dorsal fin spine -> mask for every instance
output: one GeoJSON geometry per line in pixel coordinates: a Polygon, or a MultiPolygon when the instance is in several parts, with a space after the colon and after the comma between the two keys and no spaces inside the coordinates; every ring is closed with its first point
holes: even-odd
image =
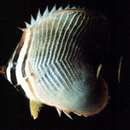
{"type": "Polygon", "coordinates": [[[30,24],[26,22],[24,22],[26,26],[26,28],[30,27],[30,24]]]}
{"type": "Polygon", "coordinates": [[[50,14],[51,14],[56,11],[56,6],[55,4],[50,12],[50,14]]]}
{"type": "Polygon", "coordinates": [[[43,14],[43,17],[48,16],[49,12],[48,6],[47,6],[43,14]]]}
{"type": "Polygon", "coordinates": [[[31,24],[32,26],[35,22],[35,20],[31,14],[31,24]]]}
{"type": "Polygon", "coordinates": [[[36,21],[39,21],[41,17],[41,13],[39,8],[37,15],[36,21]]]}

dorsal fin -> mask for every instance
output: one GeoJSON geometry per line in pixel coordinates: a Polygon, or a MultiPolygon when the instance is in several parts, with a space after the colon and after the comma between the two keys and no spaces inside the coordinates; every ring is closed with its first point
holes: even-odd
{"type": "Polygon", "coordinates": [[[36,21],[40,20],[41,16],[41,13],[39,8],[37,15],[36,21]]]}
{"type": "Polygon", "coordinates": [[[56,10],[56,5],[54,5],[52,9],[51,8],[51,12],[50,10],[49,12],[48,5],[42,15],[41,14],[40,9],[39,9],[37,14],[36,21],[32,15],[31,16],[31,22],[30,23],[32,24],[30,24],[26,22],[25,21],[26,28],[28,28],[34,26],[34,24],[39,24],[42,20],[51,15],[54,15],[52,14],[58,11],[59,13],[59,11],[63,11],[69,9],[80,9],[74,6],[73,7],[69,7],[71,6],[69,5],[64,8],[60,7],[57,9],[56,10]]]}
{"type": "Polygon", "coordinates": [[[56,6],[55,4],[50,12],[50,14],[51,14],[56,11],[56,6]]]}
{"type": "Polygon", "coordinates": [[[60,11],[64,9],[61,7],[56,11],[60,11]]]}
{"type": "Polygon", "coordinates": [[[31,25],[34,25],[35,24],[35,20],[31,14],[31,25]]]}
{"type": "Polygon", "coordinates": [[[48,16],[49,12],[48,6],[47,6],[43,14],[43,17],[48,16]]]}
{"type": "Polygon", "coordinates": [[[69,5],[65,7],[65,9],[69,9],[70,7],[70,5],[69,5]]]}
{"type": "Polygon", "coordinates": [[[27,28],[28,28],[32,25],[28,24],[30,23],[24,22],[27,28]]]}

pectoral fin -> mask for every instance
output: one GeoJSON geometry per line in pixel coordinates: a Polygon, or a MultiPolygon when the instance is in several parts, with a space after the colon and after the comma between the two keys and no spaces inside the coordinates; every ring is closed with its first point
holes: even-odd
{"type": "Polygon", "coordinates": [[[121,74],[122,64],[123,60],[123,56],[121,56],[120,59],[118,69],[118,82],[120,83],[121,74]]]}
{"type": "Polygon", "coordinates": [[[42,106],[42,104],[38,102],[32,101],[30,100],[29,104],[30,108],[30,111],[32,116],[34,120],[39,117],[38,116],[38,115],[40,111],[40,109],[42,106]]]}
{"type": "Polygon", "coordinates": [[[97,79],[99,78],[102,67],[102,64],[100,64],[97,69],[97,71],[96,75],[97,79]]]}

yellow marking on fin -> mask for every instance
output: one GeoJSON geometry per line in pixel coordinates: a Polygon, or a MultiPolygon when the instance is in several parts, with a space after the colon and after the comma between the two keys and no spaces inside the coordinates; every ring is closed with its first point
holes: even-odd
{"type": "Polygon", "coordinates": [[[29,103],[30,107],[30,111],[32,116],[34,120],[39,117],[38,116],[38,115],[40,111],[40,109],[42,105],[41,103],[29,100],[31,101],[29,103]]]}
{"type": "Polygon", "coordinates": [[[102,67],[102,64],[98,64],[100,65],[98,66],[96,76],[98,80],[102,67]]]}
{"type": "Polygon", "coordinates": [[[120,57],[120,58],[118,70],[118,82],[120,82],[120,79],[121,75],[120,77],[121,73],[121,70],[123,58],[123,56],[120,57]]]}

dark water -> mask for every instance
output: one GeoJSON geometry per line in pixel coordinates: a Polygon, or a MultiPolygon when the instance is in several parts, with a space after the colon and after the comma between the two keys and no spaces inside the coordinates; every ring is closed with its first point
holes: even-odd
{"type": "Polygon", "coordinates": [[[35,1],[29,0],[23,0],[21,1],[2,1],[0,5],[0,36],[1,40],[0,55],[0,64],[5,64],[11,55],[21,36],[21,31],[16,27],[24,27],[24,21],[30,21],[30,14],[36,15],[38,8],[40,8],[43,12],[46,6],[46,5],[50,5],[51,8],[56,2],[58,6],[65,6],[69,3],[72,5],[79,5],[84,6],[93,10],[96,10],[103,13],[108,19],[109,24],[107,30],[110,37],[107,39],[103,33],[97,37],[98,31],[93,35],[92,39],[95,40],[90,46],[93,52],[89,51],[93,60],[91,61],[96,67],[96,63],[100,62],[104,63],[104,68],[103,75],[104,79],[108,82],[109,86],[109,91],[110,99],[106,108],[99,114],[92,117],[84,118],[72,114],[73,120],[68,119],[63,113],[60,119],[55,109],[50,107],[45,106],[42,110],[40,114],[38,119],[34,121],[31,117],[28,106],[28,100],[22,95],[17,92],[4,78],[0,77],[1,100],[0,109],[1,107],[0,114],[1,121],[0,124],[0,130],[6,129],[37,130],[94,130],[126,130],[130,129],[129,123],[130,121],[130,70],[129,64],[130,46],[130,16],[129,3],[122,2],[118,1],[111,1],[107,0],[103,2],[94,0],[70,0],[72,2],[68,2],[69,0],[39,0],[35,1]],[[117,69],[120,56],[124,56],[122,69],[121,74],[121,81],[119,84],[117,81],[117,69]],[[98,47],[97,43],[101,45],[99,50],[97,52],[98,47]],[[103,58],[99,59],[98,55],[99,56],[103,56],[103,58]]]}

